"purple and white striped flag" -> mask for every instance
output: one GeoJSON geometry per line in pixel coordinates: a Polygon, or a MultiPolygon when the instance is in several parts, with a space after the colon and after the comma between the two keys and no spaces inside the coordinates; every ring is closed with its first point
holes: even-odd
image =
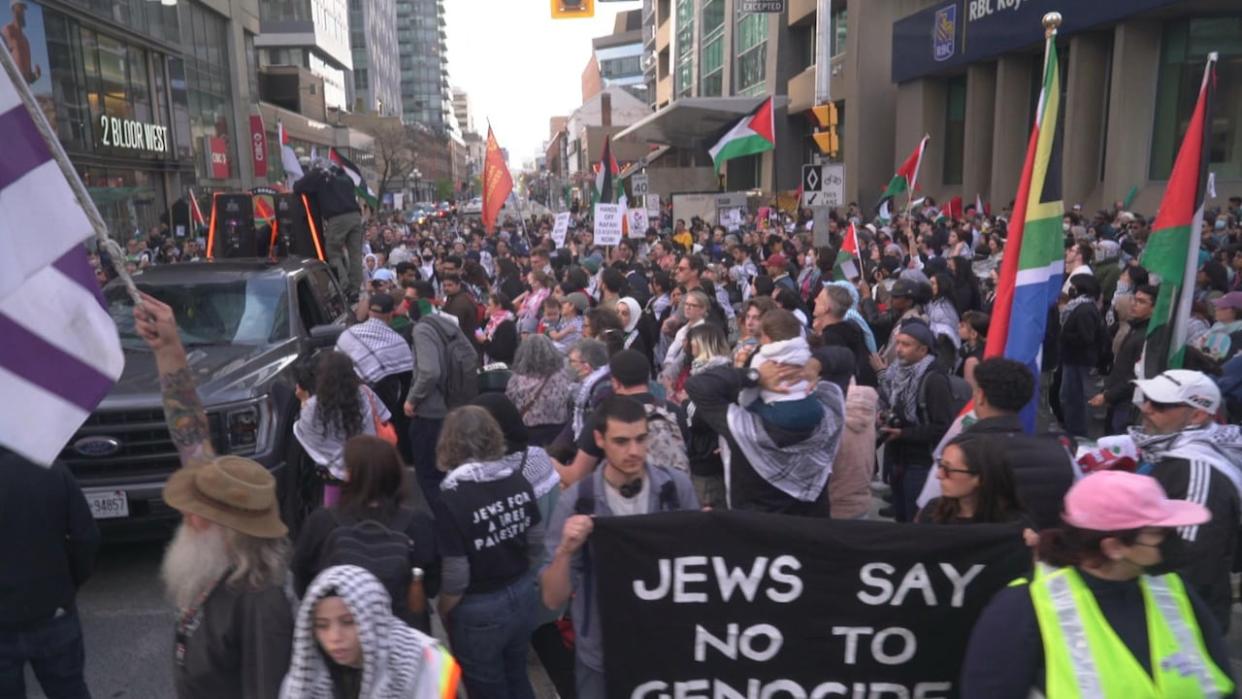
{"type": "Polygon", "coordinates": [[[92,226],[15,88],[4,71],[0,71],[0,132],[6,135],[0,166],[0,339],[0,444],[39,463],[50,464],[120,376],[124,363],[115,323],[111,320],[82,242],[92,235],[92,226]]]}

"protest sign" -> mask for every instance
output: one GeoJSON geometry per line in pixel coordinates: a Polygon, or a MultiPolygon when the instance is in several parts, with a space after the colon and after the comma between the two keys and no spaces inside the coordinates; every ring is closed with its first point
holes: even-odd
{"type": "Polygon", "coordinates": [[[602,204],[595,204],[594,211],[594,242],[599,245],[609,246],[620,244],[622,237],[622,222],[624,215],[624,207],[619,204],[602,204]]]}
{"type": "Polygon", "coordinates": [[[720,223],[730,232],[737,231],[742,225],[744,218],[742,209],[738,208],[729,208],[720,210],[720,223]]]}
{"type": "Polygon", "coordinates": [[[571,216],[570,212],[562,212],[556,214],[552,231],[551,236],[557,248],[564,247],[571,216]]]}
{"type": "Polygon", "coordinates": [[[657,194],[648,194],[644,196],[644,201],[648,214],[649,221],[653,220],[658,222],[660,217],[660,196],[657,194]]]}
{"type": "Polygon", "coordinates": [[[632,238],[644,238],[649,224],[648,214],[645,208],[627,209],[628,225],[628,235],[632,238]]]}
{"type": "Polygon", "coordinates": [[[957,696],[962,657],[974,621],[993,594],[1029,569],[1031,560],[1017,525],[915,526],[878,522],[835,521],[744,512],[687,512],[596,519],[591,543],[599,594],[608,694],[611,699],[671,696],[757,697],[762,696],[934,699],[957,696]]]}

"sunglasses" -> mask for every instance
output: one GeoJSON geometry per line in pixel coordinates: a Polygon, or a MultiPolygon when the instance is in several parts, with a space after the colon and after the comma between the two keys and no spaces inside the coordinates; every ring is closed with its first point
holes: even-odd
{"type": "Polygon", "coordinates": [[[1155,401],[1148,398],[1144,401],[1155,411],[1160,412],[1164,412],[1178,408],[1190,407],[1183,403],[1171,403],[1155,401]]]}

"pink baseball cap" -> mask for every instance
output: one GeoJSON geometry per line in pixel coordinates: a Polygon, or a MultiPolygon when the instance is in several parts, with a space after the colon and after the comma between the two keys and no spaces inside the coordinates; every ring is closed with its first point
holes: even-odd
{"type": "Polygon", "coordinates": [[[1151,477],[1120,471],[1100,471],[1086,476],[1071,487],[1065,497],[1062,519],[1068,524],[1080,528],[1105,532],[1138,529],[1144,527],[1173,527],[1202,524],[1212,519],[1210,511],[1203,506],[1189,501],[1169,499],[1158,482],[1151,477]]]}

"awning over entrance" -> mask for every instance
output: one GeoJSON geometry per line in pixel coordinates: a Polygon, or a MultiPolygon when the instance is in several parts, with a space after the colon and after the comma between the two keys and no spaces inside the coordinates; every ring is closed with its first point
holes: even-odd
{"type": "MultiPolygon", "coordinates": [[[[693,150],[709,148],[724,130],[732,126],[736,121],[756,108],[767,96],[750,97],[692,97],[677,99],[664,108],[648,116],[614,136],[613,141],[643,142],[693,150]]],[[[778,95],[774,100],[774,109],[788,105],[788,97],[778,95]]]]}
{"type": "Polygon", "coordinates": [[[619,174],[619,178],[626,179],[646,167],[672,149],[670,146],[658,146],[642,158],[626,166],[619,174]]]}

